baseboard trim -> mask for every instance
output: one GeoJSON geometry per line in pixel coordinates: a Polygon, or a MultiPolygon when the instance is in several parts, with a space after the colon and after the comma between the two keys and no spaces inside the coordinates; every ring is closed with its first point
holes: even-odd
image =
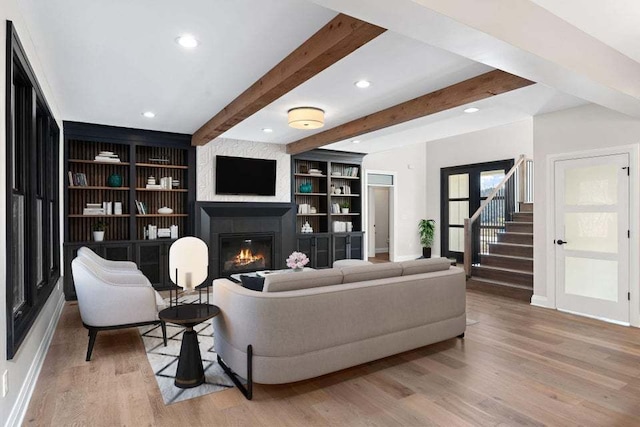
{"type": "Polygon", "coordinates": [[[376,254],[381,253],[387,253],[389,252],[389,248],[387,247],[385,248],[375,248],[375,250],[376,254]]]}
{"type": "Polygon", "coordinates": [[[65,303],[64,292],[60,293],[58,302],[42,340],[31,365],[16,401],[10,413],[5,426],[10,427],[22,425],[25,416],[47,353],[52,340],[65,303]]]}
{"type": "Polygon", "coordinates": [[[606,318],[598,316],[577,312],[569,310],[562,309],[558,309],[558,311],[582,317],[584,317],[601,321],[622,326],[627,326],[627,327],[631,326],[629,322],[625,322],[606,318]]]}
{"type": "Polygon", "coordinates": [[[531,299],[531,305],[534,306],[545,308],[554,308],[549,306],[549,301],[547,297],[545,296],[536,295],[534,294],[531,299]]]}

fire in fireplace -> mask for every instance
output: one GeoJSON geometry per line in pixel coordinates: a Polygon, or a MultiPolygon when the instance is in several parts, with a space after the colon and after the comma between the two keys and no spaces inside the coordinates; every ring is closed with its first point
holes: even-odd
{"type": "Polygon", "coordinates": [[[221,250],[220,265],[223,276],[238,273],[269,269],[272,269],[271,260],[272,256],[273,236],[269,235],[246,235],[242,236],[221,236],[221,250]]]}

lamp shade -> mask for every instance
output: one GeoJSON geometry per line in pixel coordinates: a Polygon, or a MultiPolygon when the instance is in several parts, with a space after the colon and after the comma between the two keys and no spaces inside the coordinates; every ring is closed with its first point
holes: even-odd
{"type": "Polygon", "coordinates": [[[324,126],[324,111],[318,108],[310,107],[299,107],[288,110],[288,122],[289,126],[298,129],[316,129],[324,126]]]}
{"type": "Polygon", "coordinates": [[[173,283],[187,291],[192,291],[206,280],[208,275],[208,248],[205,242],[198,238],[194,237],[184,237],[175,241],[171,246],[169,252],[169,275],[173,283]]]}

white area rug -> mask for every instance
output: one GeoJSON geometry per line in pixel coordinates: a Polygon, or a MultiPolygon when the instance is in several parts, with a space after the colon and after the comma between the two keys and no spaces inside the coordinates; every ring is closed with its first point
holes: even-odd
{"type": "MultiPolygon", "coordinates": [[[[205,376],[205,383],[197,387],[186,389],[178,388],[173,384],[178,362],[184,328],[173,324],[167,324],[167,331],[168,345],[164,348],[161,327],[157,325],[142,326],[138,328],[142,337],[149,362],[153,370],[165,404],[170,404],[235,387],[233,383],[218,364],[215,350],[211,319],[193,328],[198,334],[198,338],[205,376]]],[[[198,296],[188,296],[181,299],[181,303],[190,303],[198,296]]]]}
{"type": "Polygon", "coordinates": [[[467,318],[466,321],[466,326],[469,326],[474,325],[478,323],[479,323],[479,321],[467,318]]]}

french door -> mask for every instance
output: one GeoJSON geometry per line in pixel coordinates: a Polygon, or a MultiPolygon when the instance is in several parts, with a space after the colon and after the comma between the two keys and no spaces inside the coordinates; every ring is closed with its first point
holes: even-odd
{"type": "Polygon", "coordinates": [[[630,305],[629,298],[629,198],[629,154],[617,154],[555,161],[555,236],[556,296],[558,309],[628,324],[630,305]]]}
{"type": "MultiPolygon", "coordinates": [[[[464,219],[468,218],[479,208],[481,204],[494,190],[514,164],[513,160],[498,161],[451,167],[441,169],[441,256],[449,258],[455,258],[459,263],[463,263],[464,251],[464,219]]],[[[474,226],[474,255],[482,252],[483,248],[498,232],[504,230],[504,221],[513,209],[513,198],[506,193],[500,194],[492,207],[491,211],[484,214],[474,226]]]]}

